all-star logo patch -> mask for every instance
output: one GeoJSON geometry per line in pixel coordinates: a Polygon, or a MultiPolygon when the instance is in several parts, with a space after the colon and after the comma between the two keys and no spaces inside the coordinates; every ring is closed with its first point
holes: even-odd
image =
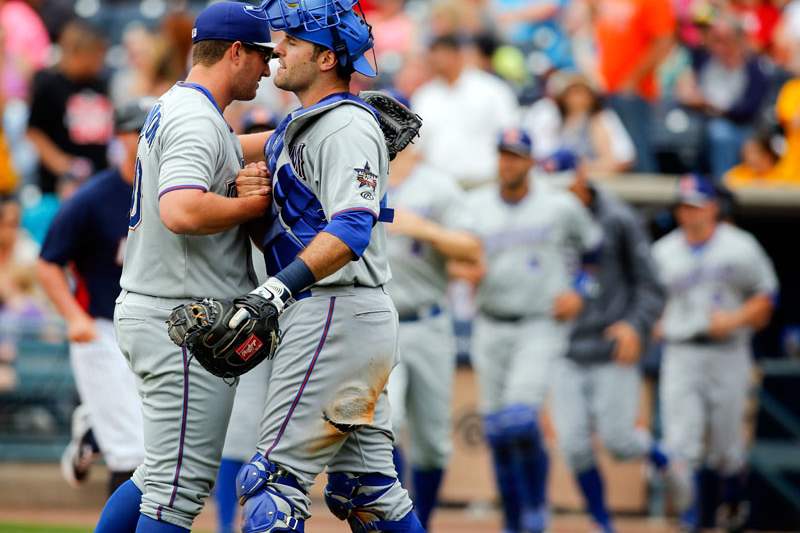
{"type": "Polygon", "coordinates": [[[240,346],[235,349],[235,351],[243,361],[247,361],[263,347],[263,343],[255,334],[251,334],[240,346]]]}
{"type": "Polygon", "coordinates": [[[377,175],[372,172],[368,162],[365,162],[364,168],[355,168],[356,175],[356,179],[359,185],[359,188],[365,187],[369,187],[373,191],[375,191],[377,184],[377,175]]]}

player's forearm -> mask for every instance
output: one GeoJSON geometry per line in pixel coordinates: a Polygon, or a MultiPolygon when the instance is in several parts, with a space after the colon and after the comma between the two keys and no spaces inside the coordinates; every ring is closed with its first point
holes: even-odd
{"type": "Polygon", "coordinates": [[[447,259],[475,263],[480,261],[482,253],[482,248],[480,240],[470,233],[463,231],[448,230],[440,227],[433,235],[430,241],[433,247],[447,259]]]}
{"type": "Polygon", "coordinates": [[[273,132],[268,130],[268,132],[240,135],[238,137],[242,147],[245,163],[249,163],[263,161],[265,158],[264,148],[267,141],[273,132]]]}
{"type": "Polygon", "coordinates": [[[263,214],[268,204],[268,197],[258,196],[250,196],[243,198],[230,198],[213,193],[197,190],[183,189],[169,192],[160,198],[159,205],[160,217],[167,228],[175,234],[202,235],[213,234],[228,230],[255,218],[263,214]]]}
{"type": "Polygon", "coordinates": [[[340,239],[334,235],[324,231],[319,233],[305,249],[299,254],[299,258],[302,259],[314,276],[315,280],[320,280],[334,273],[353,260],[353,251],[340,239]]]}
{"type": "Polygon", "coordinates": [[[45,133],[36,128],[29,128],[27,131],[27,137],[34,146],[39,156],[40,161],[45,168],[50,172],[57,175],[62,175],[69,171],[72,163],[72,158],[58,147],[45,133]]]}
{"type": "Polygon", "coordinates": [[[74,297],[70,289],[67,278],[62,266],[40,259],[37,262],[37,275],[40,284],[49,298],[53,303],[59,313],[65,320],[70,321],[81,315],[87,314],[74,297]]]}
{"type": "Polygon", "coordinates": [[[748,327],[757,330],[764,328],[770,321],[774,307],[773,299],[770,295],[764,294],[759,294],[748,299],[739,309],[736,314],[739,327],[748,327]]]}

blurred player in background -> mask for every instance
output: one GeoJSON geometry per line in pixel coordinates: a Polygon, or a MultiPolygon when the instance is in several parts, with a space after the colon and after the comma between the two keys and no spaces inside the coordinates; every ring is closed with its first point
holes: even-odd
{"type": "MultiPolygon", "coordinates": [[[[779,284],[770,259],[752,235],[719,219],[718,194],[710,181],[696,175],[687,175],[678,182],[678,203],[675,214],[679,227],[655,243],[653,253],[659,276],[667,291],[667,301],[663,316],[657,329],[665,344],[660,382],[660,394],[666,448],[671,457],[685,459],[694,470],[706,466],[718,473],[722,483],[722,504],[718,526],[734,531],[742,530],[746,516],[746,505],[742,502],[745,453],[742,425],[751,372],[751,341],[753,333],[767,325],[771,317],[779,284]]],[[[696,489],[694,505],[681,516],[684,529],[691,532],[699,531],[700,491],[696,489]]]]}
{"type": "Polygon", "coordinates": [[[664,292],[657,279],[650,252],[650,242],[634,211],[611,193],[587,180],[586,165],[580,165],[572,173],[569,188],[589,210],[597,224],[603,228],[603,250],[598,262],[587,275],[584,308],[575,323],[566,357],[558,361],[554,375],[553,398],[553,418],[561,449],[583,495],[590,515],[603,533],[612,533],[614,529],[606,504],[602,477],[596,464],[592,434],[597,433],[605,448],[616,458],[624,460],[647,457],[660,469],[667,469],[668,458],[653,441],[649,432],[635,427],[640,403],[640,379],[638,363],[651,331],[663,308],[664,292]]]}
{"type": "MultiPolygon", "coordinates": [[[[419,152],[410,146],[396,156],[389,168],[390,201],[395,207],[395,219],[389,227],[388,251],[392,275],[389,290],[399,314],[399,348],[401,360],[390,376],[388,389],[396,438],[400,435],[407,419],[411,445],[412,483],[416,512],[423,526],[427,529],[429,517],[436,504],[438,492],[451,449],[451,430],[450,413],[456,350],[451,321],[445,307],[448,279],[446,264],[450,259],[475,263],[480,260],[481,248],[479,240],[463,229],[468,226],[463,192],[452,178],[422,162],[419,152]]],[[[404,472],[403,452],[395,445],[395,466],[401,478],[404,472]]]]}
{"type": "Polygon", "coordinates": [[[119,168],[111,168],[99,174],[80,188],[60,209],[49,229],[41,251],[38,269],[40,283],[66,322],[72,369],[82,404],[72,414],[72,439],[62,457],[62,473],[70,485],[77,486],[86,481],[93,461],[102,453],[110,471],[109,494],[128,479],[143,459],[144,449],[141,407],[134,376],[118,347],[112,321],[115,300],[120,290],[119,284],[128,231],[128,215],[136,164],[136,149],[140,131],[154,101],[140,100],[117,109],[114,115],[114,127],[124,157],[119,168]]]}
{"type": "Polygon", "coordinates": [[[550,385],[552,365],[566,353],[571,323],[582,309],[583,299],[574,284],[582,262],[591,261],[601,243],[601,233],[588,212],[571,193],[556,189],[541,180],[532,180],[529,174],[535,163],[531,138],[523,129],[505,130],[499,140],[499,185],[486,186],[469,194],[467,209],[480,217],[473,229],[483,242],[486,266],[478,269],[459,268],[459,274],[480,279],[477,296],[478,315],[474,325],[473,354],[480,390],[480,408],[484,416],[485,431],[492,453],[505,519],[505,532],[543,532],[549,522],[546,498],[546,485],[549,460],[539,422],[539,415],[550,385]]]}
{"type": "Polygon", "coordinates": [[[52,68],[41,70],[34,75],[27,136],[39,155],[39,185],[43,193],[54,193],[60,179],[66,178],[80,182],[108,166],[107,149],[113,134],[112,118],[113,110],[108,94],[108,80],[103,74],[106,43],[99,30],[85,22],[76,19],[69,22],[63,29],[59,39],[61,57],[57,65],[52,68]]]}
{"type": "MultiPolygon", "coordinates": [[[[261,406],[264,405],[272,361],[264,361],[252,370],[240,377],[237,388],[222,454],[219,470],[214,488],[214,495],[217,506],[218,527],[216,533],[233,533],[239,506],[236,494],[236,476],[239,470],[252,456],[257,444],[258,430],[261,414],[261,406]]],[[[241,133],[246,135],[274,130],[277,124],[275,115],[261,106],[248,109],[241,117],[241,133]]],[[[262,254],[254,253],[253,258],[256,275],[261,282],[266,274],[262,254]]]]}

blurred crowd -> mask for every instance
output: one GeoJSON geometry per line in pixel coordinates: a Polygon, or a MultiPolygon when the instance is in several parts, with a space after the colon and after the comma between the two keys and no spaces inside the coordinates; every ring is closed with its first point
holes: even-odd
{"type": "MultiPolygon", "coordinates": [[[[558,167],[563,159],[577,156],[597,178],[631,172],[675,174],[691,171],[707,174],[730,187],[753,186],[784,187],[800,185],[800,0],[362,0],[361,4],[374,32],[378,79],[356,79],[358,87],[391,89],[408,98],[425,123],[418,145],[427,163],[454,176],[466,189],[494,180],[497,166],[496,137],[502,129],[519,124],[532,134],[539,165],[558,167]]],[[[5,317],[50,315],[31,277],[38,247],[59,205],[75,188],[122,157],[111,126],[114,107],[139,97],[160,95],[185,75],[188,66],[194,14],[207,3],[198,1],[132,0],[0,0],[0,278],[0,313],[5,317]]],[[[265,80],[255,101],[231,106],[226,115],[230,124],[239,131],[269,128],[298,103],[265,80]]],[[[0,349],[0,362],[10,357],[0,349]]],[[[0,331],[0,347],[8,336],[0,331]]]]}

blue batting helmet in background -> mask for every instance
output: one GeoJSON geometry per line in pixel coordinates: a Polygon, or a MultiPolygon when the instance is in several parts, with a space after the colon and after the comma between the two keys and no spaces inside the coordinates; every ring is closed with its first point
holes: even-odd
{"type": "Polygon", "coordinates": [[[296,38],[314,43],[331,50],[335,53],[340,64],[346,70],[355,71],[370,77],[377,76],[376,70],[365,57],[365,53],[373,47],[373,40],[371,28],[364,19],[353,11],[353,7],[357,4],[357,0],[266,0],[263,6],[270,28],[277,31],[283,31],[296,38]]]}

